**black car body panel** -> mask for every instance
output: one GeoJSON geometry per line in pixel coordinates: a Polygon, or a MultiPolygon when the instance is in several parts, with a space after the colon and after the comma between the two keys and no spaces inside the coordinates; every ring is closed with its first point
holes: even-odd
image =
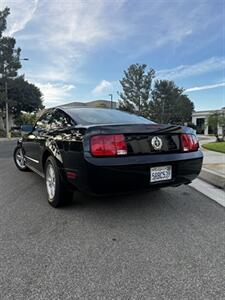
{"type": "Polygon", "coordinates": [[[18,141],[19,145],[23,147],[27,166],[42,176],[44,176],[44,168],[45,162],[49,155],[53,156],[56,160],[64,182],[71,188],[80,190],[83,192],[94,194],[104,194],[122,192],[141,189],[153,189],[158,187],[171,186],[176,186],[182,184],[187,184],[197,177],[201,169],[203,156],[200,150],[192,152],[182,152],[180,136],[183,133],[193,133],[191,128],[180,126],[153,124],[78,124],[70,113],[71,109],[63,108],[56,108],[48,111],[37,123],[31,133],[26,134],[18,141]],[[90,150],[90,137],[98,135],[120,134],[120,133],[124,135],[128,150],[127,155],[119,157],[93,157],[90,150]],[[158,166],[167,166],[172,165],[172,178],[164,182],[150,183],[150,168],[158,166]],[[163,145],[160,151],[154,149],[151,142],[154,135],[161,138],[163,145]],[[58,128],[52,128],[47,126],[52,123],[57,123],[54,119],[57,114],[63,116],[64,124],[58,128]],[[74,172],[77,178],[67,178],[67,172],[74,172]]]}

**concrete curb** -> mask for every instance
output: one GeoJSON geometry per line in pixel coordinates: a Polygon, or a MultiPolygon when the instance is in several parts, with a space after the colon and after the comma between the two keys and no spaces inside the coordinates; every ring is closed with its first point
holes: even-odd
{"type": "Polygon", "coordinates": [[[204,195],[215,201],[222,206],[225,207],[225,191],[222,189],[220,189],[215,186],[210,184],[205,181],[201,180],[202,179],[196,178],[190,185],[190,186],[204,195]]]}
{"type": "Polygon", "coordinates": [[[198,177],[203,180],[211,184],[220,188],[225,189],[225,175],[219,173],[208,169],[203,167],[201,171],[201,172],[198,177]]]}

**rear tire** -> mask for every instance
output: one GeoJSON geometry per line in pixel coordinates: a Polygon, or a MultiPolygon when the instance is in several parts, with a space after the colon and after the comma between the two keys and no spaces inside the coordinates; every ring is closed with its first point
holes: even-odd
{"type": "Polygon", "coordinates": [[[47,160],[45,166],[45,180],[46,184],[47,194],[48,203],[55,208],[63,206],[72,200],[73,194],[73,192],[67,189],[65,183],[63,182],[61,174],[56,161],[51,155],[47,160]]]}
{"type": "Polygon", "coordinates": [[[14,160],[14,162],[17,168],[21,171],[26,172],[31,170],[26,166],[26,160],[24,156],[24,151],[22,147],[21,146],[17,146],[14,151],[14,156],[13,154],[14,160]]]}

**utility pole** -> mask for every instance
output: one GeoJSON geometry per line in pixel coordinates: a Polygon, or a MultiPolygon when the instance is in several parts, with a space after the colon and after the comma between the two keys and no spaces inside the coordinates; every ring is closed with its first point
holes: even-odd
{"type": "Polygon", "coordinates": [[[162,119],[161,123],[164,123],[164,117],[165,107],[165,103],[164,98],[160,98],[162,99],[162,119]]]}
{"type": "Polygon", "coordinates": [[[164,114],[165,116],[165,97],[166,96],[162,95],[157,99],[160,99],[161,113],[161,123],[164,123],[165,121],[164,114]]]}
{"type": "Polygon", "coordinates": [[[111,110],[113,107],[113,94],[109,94],[109,95],[111,99],[111,110]]]}
{"type": "Polygon", "coordinates": [[[5,77],[5,102],[6,118],[6,137],[9,138],[10,138],[9,135],[9,120],[8,105],[8,91],[7,80],[5,77]]]}
{"type": "Polygon", "coordinates": [[[142,115],[140,114],[141,110],[141,98],[140,91],[138,91],[138,96],[139,100],[138,105],[138,115],[142,115]]]}

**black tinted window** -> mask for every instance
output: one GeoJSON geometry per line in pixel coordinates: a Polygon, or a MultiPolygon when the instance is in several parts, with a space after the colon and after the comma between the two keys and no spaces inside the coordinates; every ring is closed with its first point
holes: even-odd
{"type": "Polygon", "coordinates": [[[59,110],[58,110],[53,113],[52,118],[50,122],[50,128],[53,129],[68,127],[74,126],[75,124],[69,116],[68,116],[63,112],[59,110]]]}
{"type": "Polygon", "coordinates": [[[52,113],[51,112],[47,112],[49,113],[44,114],[37,122],[35,126],[35,130],[45,130],[49,129],[49,122],[52,116],[52,113]]]}
{"type": "Polygon", "coordinates": [[[71,108],[67,109],[68,113],[73,117],[77,124],[149,124],[153,123],[153,122],[149,120],[142,117],[117,110],[111,109],[104,109],[84,108],[71,108]]]}

